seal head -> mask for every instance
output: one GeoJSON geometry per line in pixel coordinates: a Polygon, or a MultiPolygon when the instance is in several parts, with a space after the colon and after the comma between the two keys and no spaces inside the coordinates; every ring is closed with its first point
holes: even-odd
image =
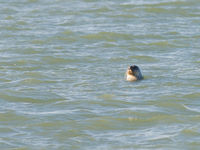
{"type": "Polygon", "coordinates": [[[129,67],[126,72],[126,79],[127,81],[131,81],[142,80],[143,78],[142,74],[138,66],[134,65],[133,65],[129,67]]]}

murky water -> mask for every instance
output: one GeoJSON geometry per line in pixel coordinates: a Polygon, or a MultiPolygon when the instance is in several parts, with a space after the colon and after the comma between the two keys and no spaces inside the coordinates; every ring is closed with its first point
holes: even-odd
{"type": "Polygon", "coordinates": [[[145,0],[138,1],[134,0],[76,0],[23,0],[19,1],[15,0],[0,1],[0,136],[0,150],[54,150],[93,149],[99,150],[150,149],[199,149],[200,145],[200,5],[199,0],[153,0],[149,1],[145,0]],[[124,81],[124,74],[128,65],[136,64],[140,67],[145,79],[139,82],[132,83],[124,81]]]}

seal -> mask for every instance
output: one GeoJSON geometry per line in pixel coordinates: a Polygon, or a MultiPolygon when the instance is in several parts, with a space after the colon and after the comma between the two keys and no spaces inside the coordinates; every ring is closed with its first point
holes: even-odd
{"type": "Polygon", "coordinates": [[[142,74],[138,66],[134,65],[133,65],[129,67],[128,68],[126,72],[126,79],[127,81],[131,81],[142,80],[143,78],[142,74]]]}

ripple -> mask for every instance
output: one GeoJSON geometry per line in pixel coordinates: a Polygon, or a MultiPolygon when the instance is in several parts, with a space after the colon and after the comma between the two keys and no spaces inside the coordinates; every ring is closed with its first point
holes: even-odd
{"type": "Polygon", "coordinates": [[[20,115],[19,115],[14,112],[8,111],[10,112],[0,113],[0,116],[2,123],[6,124],[4,123],[8,122],[12,122],[16,124],[15,125],[19,124],[23,124],[21,123],[26,121],[30,119],[24,116],[20,115]]]}
{"type": "Polygon", "coordinates": [[[151,8],[145,8],[144,10],[149,13],[158,13],[163,14],[167,15],[165,14],[177,15],[184,16],[188,16],[189,12],[188,14],[187,9],[183,9],[169,8],[168,9],[162,8],[157,8],[153,7],[151,8]]]}
{"type": "Polygon", "coordinates": [[[195,106],[190,106],[184,105],[184,107],[188,110],[195,112],[200,113],[199,107],[195,106]]]}
{"type": "MultiPolygon", "coordinates": [[[[30,112],[24,111],[20,111],[20,113],[24,114],[33,115],[42,116],[40,115],[44,116],[43,115],[47,116],[58,115],[67,114],[71,114],[74,112],[70,110],[58,110],[60,111],[56,110],[58,111],[52,111],[40,112],[36,111],[38,112],[34,112],[28,111],[30,112]]],[[[75,109],[74,111],[76,111],[75,109]]]]}
{"type": "Polygon", "coordinates": [[[62,101],[63,99],[62,97],[58,96],[55,94],[53,94],[49,92],[42,93],[40,92],[28,92],[30,93],[24,92],[17,92],[11,91],[13,92],[8,92],[0,93],[0,98],[6,101],[16,102],[35,103],[50,103],[58,101],[62,101]],[[48,94],[48,98],[47,96],[48,94]],[[51,98],[50,96],[51,94],[51,98]]]}
{"type": "Polygon", "coordinates": [[[45,1],[37,0],[24,0],[20,2],[16,0],[1,1],[0,17],[1,21],[0,28],[1,32],[0,41],[0,126],[1,137],[0,141],[1,149],[39,149],[88,149],[189,149],[199,149],[199,129],[200,125],[199,96],[199,74],[199,41],[200,21],[199,0],[188,1],[184,0],[140,1],[133,0],[123,1],[107,1],[87,0],[79,1],[67,0],[45,1]],[[124,73],[128,65],[133,63],[141,67],[145,79],[140,82],[124,82],[124,73]]]}
{"type": "Polygon", "coordinates": [[[146,56],[142,55],[143,56],[138,56],[134,55],[136,56],[130,56],[129,59],[137,59],[143,62],[150,62],[150,63],[154,62],[154,63],[159,61],[154,57],[150,56],[146,56]]]}
{"type": "Polygon", "coordinates": [[[171,46],[173,44],[171,44],[167,41],[158,41],[160,42],[155,42],[149,43],[146,45],[155,46],[171,46]]]}
{"type": "Polygon", "coordinates": [[[69,58],[58,57],[50,56],[46,56],[42,58],[42,61],[47,63],[48,64],[63,64],[68,63],[77,62],[77,59],[69,58]]]}
{"type": "Polygon", "coordinates": [[[122,40],[130,40],[132,39],[132,35],[128,34],[119,33],[111,32],[100,32],[96,34],[90,34],[83,36],[82,37],[82,38],[90,40],[101,40],[112,41],[116,41],[121,39],[122,40]]]}
{"type": "Polygon", "coordinates": [[[191,99],[198,99],[200,97],[200,93],[191,93],[193,94],[188,94],[184,96],[184,98],[191,99]]]}
{"type": "Polygon", "coordinates": [[[185,129],[180,132],[185,136],[195,136],[199,137],[200,135],[200,134],[197,129],[185,129]]]}
{"type": "Polygon", "coordinates": [[[105,7],[100,7],[102,8],[98,8],[86,10],[82,11],[85,13],[107,13],[113,10],[109,9],[111,8],[105,7]]]}

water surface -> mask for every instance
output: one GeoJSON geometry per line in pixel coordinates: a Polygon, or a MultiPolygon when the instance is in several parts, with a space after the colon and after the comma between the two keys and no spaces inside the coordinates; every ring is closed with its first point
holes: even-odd
{"type": "Polygon", "coordinates": [[[0,136],[0,150],[38,150],[95,149],[99,150],[158,149],[198,149],[200,145],[200,66],[200,25],[200,4],[198,0],[165,0],[161,1],[155,0],[150,1],[144,0],[139,1],[133,0],[111,0],[107,1],[87,0],[55,0],[51,1],[43,0],[9,0],[5,1],[0,0],[0,136]],[[128,65],[136,64],[140,67],[145,79],[139,82],[132,83],[124,81],[124,74],[128,65]]]}

